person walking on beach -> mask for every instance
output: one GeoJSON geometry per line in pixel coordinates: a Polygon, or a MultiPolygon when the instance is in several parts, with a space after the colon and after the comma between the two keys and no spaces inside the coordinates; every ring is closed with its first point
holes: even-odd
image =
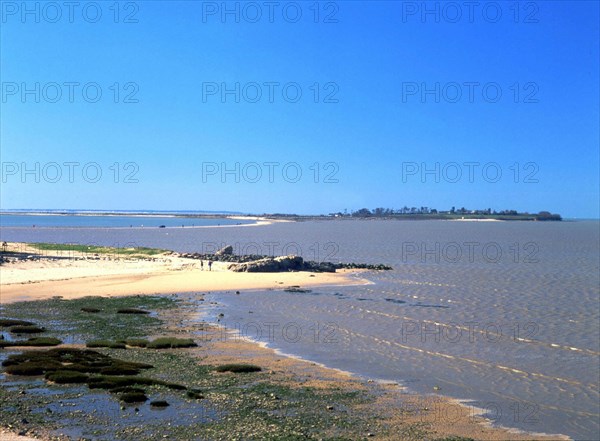
{"type": "Polygon", "coordinates": [[[208,262],[208,267],[209,271],[212,271],[212,262],[210,259],[208,262]]]}
{"type": "Polygon", "coordinates": [[[204,268],[203,260],[200,260],[200,266],[202,272],[204,268]]]}

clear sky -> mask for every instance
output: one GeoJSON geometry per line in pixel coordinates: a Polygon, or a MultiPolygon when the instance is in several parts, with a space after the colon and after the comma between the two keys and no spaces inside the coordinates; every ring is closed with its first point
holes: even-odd
{"type": "Polygon", "coordinates": [[[72,8],[63,2],[2,2],[1,30],[1,114],[2,208],[134,209],[317,213],[380,207],[484,208],[558,212],[567,217],[599,217],[599,22],[599,3],[594,1],[480,2],[471,8],[463,2],[243,2],[159,1],[119,2],[81,2],[72,8]]]}

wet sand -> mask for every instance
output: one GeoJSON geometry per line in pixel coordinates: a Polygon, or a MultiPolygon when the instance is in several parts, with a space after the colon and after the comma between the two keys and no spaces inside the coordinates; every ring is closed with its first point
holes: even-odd
{"type": "MultiPolygon", "coordinates": [[[[426,437],[421,438],[417,435],[405,439],[429,439],[452,437],[462,437],[488,441],[525,440],[564,440],[569,438],[519,432],[518,430],[493,427],[489,421],[478,414],[477,410],[437,394],[421,395],[410,393],[398,383],[384,383],[355,376],[350,373],[326,367],[306,360],[287,356],[263,345],[239,336],[237,332],[212,329],[214,333],[218,333],[220,337],[211,339],[201,348],[191,350],[199,357],[207,357],[215,364],[243,362],[258,365],[269,371],[280,381],[290,387],[338,388],[343,391],[362,391],[377,399],[362,411],[375,413],[381,420],[381,427],[392,428],[392,436],[379,435],[375,427],[373,434],[377,440],[395,441],[404,428],[411,426],[422,426],[428,433],[426,437]]],[[[186,323],[192,323],[198,320],[197,310],[183,307],[176,313],[161,318],[167,322],[167,326],[177,332],[178,337],[183,332],[193,330],[184,328],[186,323]]]]}
{"type": "MultiPolygon", "coordinates": [[[[52,260],[56,255],[45,252],[45,257],[38,260],[33,259],[2,265],[0,281],[0,304],[24,300],[36,300],[59,296],[70,299],[93,295],[116,296],[221,291],[233,291],[247,289],[266,289],[292,285],[309,286],[340,285],[370,283],[354,272],[342,272],[333,274],[291,273],[250,274],[228,272],[225,265],[218,262],[213,265],[213,271],[200,271],[199,261],[166,255],[155,256],[146,260],[105,258],[100,256],[96,259],[81,259],[77,256],[52,260]]],[[[411,425],[420,425],[435,437],[460,436],[481,440],[561,439],[491,427],[488,421],[474,413],[472,409],[440,396],[410,394],[397,384],[383,384],[353,376],[348,373],[324,367],[308,361],[285,356],[254,342],[227,333],[228,338],[213,338],[189,352],[200,360],[209,359],[211,364],[235,363],[241,361],[261,366],[279,380],[291,387],[339,388],[344,391],[365,391],[376,399],[364,412],[372,412],[380,416],[381,426],[396,433],[411,425]]],[[[184,306],[175,311],[171,310],[160,317],[175,337],[194,332],[191,324],[198,320],[198,309],[185,307],[185,298],[191,299],[190,294],[182,294],[184,306]]],[[[32,439],[0,432],[2,439],[25,441],[32,439]]],[[[373,432],[374,439],[397,439],[396,436],[379,436],[375,426],[373,432]]],[[[34,250],[18,245],[20,249],[34,255],[34,250]]],[[[212,332],[221,334],[225,331],[213,327],[212,332]]],[[[362,438],[368,434],[356,434],[362,438]]]]}

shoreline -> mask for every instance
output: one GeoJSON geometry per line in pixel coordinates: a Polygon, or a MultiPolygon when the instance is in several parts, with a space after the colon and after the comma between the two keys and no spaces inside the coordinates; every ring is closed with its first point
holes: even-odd
{"type": "MultiPolygon", "coordinates": [[[[252,216],[204,216],[197,219],[225,219],[245,221],[253,221],[253,223],[247,223],[220,225],[198,225],[176,226],[165,227],[164,230],[169,231],[169,230],[213,228],[252,227],[270,225],[276,223],[286,223],[295,222],[294,220],[282,219],[273,219],[264,217],[252,216]]],[[[35,229],[63,229],[72,230],[95,229],[126,230],[150,230],[159,229],[159,226],[35,226],[35,229]]],[[[161,215],[145,215],[141,214],[133,215],[128,215],[114,214],[112,215],[100,215],[103,217],[131,217],[166,218],[170,219],[181,218],[187,219],[196,218],[193,216],[161,215]]],[[[84,217],[99,216],[94,214],[73,214],[41,213],[35,214],[22,214],[29,216],[80,216],[84,217]]],[[[2,228],[23,229],[31,229],[31,226],[17,226],[3,225],[2,228]]],[[[2,215],[22,215],[19,213],[3,213],[2,215]]]]}
{"type": "MultiPolygon", "coordinates": [[[[213,225],[185,226],[184,228],[207,228],[268,225],[275,223],[304,222],[311,221],[427,221],[436,221],[509,222],[523,221],[528,222],[560,222],[597,221],[600,219],[590,218],[565,218],[553,219],[537,218],[535,214],[499,215],[492,217],[466,214],[462,215],[413,215],[409,214],[398,216],[368,216],[364,217],[321,215],[277,215],[211,214],[167,213],[162,214],[138,212],[127,213],[81,212],[74,213],[40,212],[0,212],[0,216],[8,216],[19,215],[23,216],[90,217],[111,217],[183,219],[227,219],[245,221],[256,221],[252,224],[213,225]]],[[[92,226],[38,226],[35,228],[96,229],[100,228],[115,229],[144,229],[159,228],[140,226],[136,227],[92,226]]],[[[4,226],[8,228],[32,228],[29,226],[4,226]]],[[[174,229],[183,227],[177,225],[166,228],[174,229]]]]}
{"type": "MultiPolygon", "coordinates": [[[[0,285],[0,304],[48,299],[58,296],[68,300],[91,296],[116,297],[120,298],[144,295],[165,295],[174,294],[183,299],[197,297],[200,292],[218,292],[222,295],[229,291],[256,289],[279,289],[293,285],[307,287],[373,283],[360,277],[361,271],[345,271],[337,273],[234,273],[226,270],[223,262],[215,262],[212,272],[198,270],[199,262],[192,259],[163,255],[144,260],[122,258],[102,260],[74,259],[50,260],[61,255],[45,252],[40,260],[31,260],[2,266],[3,276],[0,285]]],[[[294,375],[333,378],[333,383],[339,387],[369,390],[371,395],[387,404],[380,407],[380,412],[392,426],[408,423],[427,423],[436,434],[443,436],[464,436],[485,440],[564,439],[570,438],[557,435],[532,434],[514,429],[494,426],[493,422],[470,411],[473,407],[459,400],[435,394],[419,395],[394,382],[363,378],[353,373],[319,364],[295,355],[284,353],[261,342],[243,336],[214,341],[210,355],[223,362],[234,362],[242,356],[246,360],[259,360],[268,370],[284,363],[294,375]],[[415,408],[433,409],[406,416],[406,410],[415,408]],[[447,413],[460,416],[449,422],[438,416],[447,413]]],[[[181,333],[181,317],[200,323],[198,311],[181,309],[179,318],[169,312],[163,318],[173,333],[181,333]]],[[[227,334],[235,334],[238,330],[222,327],[227,334]]],[[[28,250],[22,244],[10,244],[28,250]]],[[[207,313],[210,306],[199,314],[207,313]]]]}
{"type": "Polygon", "coordinates": [[[443,422],[442,427],[446,428],[447,422],[440,421],[439,415],[451,415],[451,425],[467,425],[466,429],[454,431],[450,428],[445,436],[457,436],[471,438],[484,441],[521,441],[544,440],[569,441],[573,439],[569,435],[528,431],[513,427],[497,424],[485,416],[487,409],[480,408],[471,404],[474,400],[467,398],[458,398],[436,393],[426,393],[418,392],[404,385],[397,381],[369,376],[331,366],[279,349],[267,342],[243,335],[239,329],[231,328],[205,319],[210,325],[222,328],[225,332],[234,336],[233,338],[258,346],[263,350],[272,352],[275,356],[279,356],[316,366],[321,369],[333,371],[349,380],[364,383],[373,383],[393,393],[414,399],[421,403],[434,403],[441,408],[435,410],[438,414],[434,419],[436,424],[443,422]],[[475,436],[475,430],[481,429],[481,437],[475,436]]]}
{"type": "MultiPolygon", "coordinates": [[[[186,350],[186,354],[204,365],[206,359],[217,365],[242,362],[259,366],[277,381],[295,388],[317,387],[326,390],[331,388],[346,393],[361,393],[369,398],[369,407],[361,410],[381,422],[381,426],[373,426],[375,439],[396,441],[395,429],[418,428],[417,436],[402,439],[419,440],[453,441],[459,436],[461,441],[475,440],[492,441],[570,440],[567,436],[527,432],[512,428],[495,425],[472,406],[460,400],[437,394],[417,394],[397,382],[364,377],[290,354],[284,353],[247,337],[239,336],[237,330],[198,320],[197,302],[190,307],[191,302],[199,297],[200,293],[181,293],[176,295],[164,295],[156,297],[166,298],[175,296],[183,304],[174,309],[158,310],[158,317],[164,321],[163,332],[149,335],[153,338],[165,335],[190,336],[194,328],[200,326],[205,334],[198,341],[200,347],[186,350]]],[[[42,428],[30,427],[35,437],[18,435],[0,428],[0,433],[10,441],[21,441],[65,439],[56,437],[57,429],[50,432],[42,428]]],[[[85,349],[82,344],[67,344],[66,347],[85,349]]],[[[118,298],[144,299],[139,295],[130,295],[118,298]]],[[[211,305],[201,313],[207,313],[215,307],[211,305]]],[[[58,430],[68,432],[68,426],[58,430]]],[[[28,349],[15,347],[13,351],[28,349]]],[[[363,439],[362,435],[355,439],[363,439]]]]}
{"type": "Polygon", "coordinates": [[[79,298],[92,295],[113,296],[168,294],[207,291],[229,291],[257,289],[279,289],[291,286],[313,287],[370,284],[368,280],[359,278],[360,270],[339,270],[335,273],[288,272],[272,273],[257,273],[235,272],[227,270],[228,262],[213,261],[212,272],[200,267],[202,261],[165,254],[161,254],[141,259],[124,256],[90,255],[74,252],[38,250],[21,243],[9,243],[9,249],[35,258],[39,255],[39,260],[27,260],[2,265],[2,278],[0,286],[0,303],[45,299],[60,295],[67,299],[79,298]]]}

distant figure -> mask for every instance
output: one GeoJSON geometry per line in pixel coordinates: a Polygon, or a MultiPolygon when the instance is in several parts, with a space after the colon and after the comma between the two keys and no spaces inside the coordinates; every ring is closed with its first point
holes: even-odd
{"type": "Polygon", "coordinates": [[[6,241],[3,241],[2,244],[3,252],[6,252],[7,250],[8,245],[6,241]]]}
{"type": "Polygon", "coordinates": [[[202,272],[204,268],[204,265],[203,260],[200,260],[200,266],[202,272]]]}
{"type": "Polygon", "coordinates": [[[209,271],[212,271],[212,261],[210,260],[209,259],[208,264],[209,271]]]}

